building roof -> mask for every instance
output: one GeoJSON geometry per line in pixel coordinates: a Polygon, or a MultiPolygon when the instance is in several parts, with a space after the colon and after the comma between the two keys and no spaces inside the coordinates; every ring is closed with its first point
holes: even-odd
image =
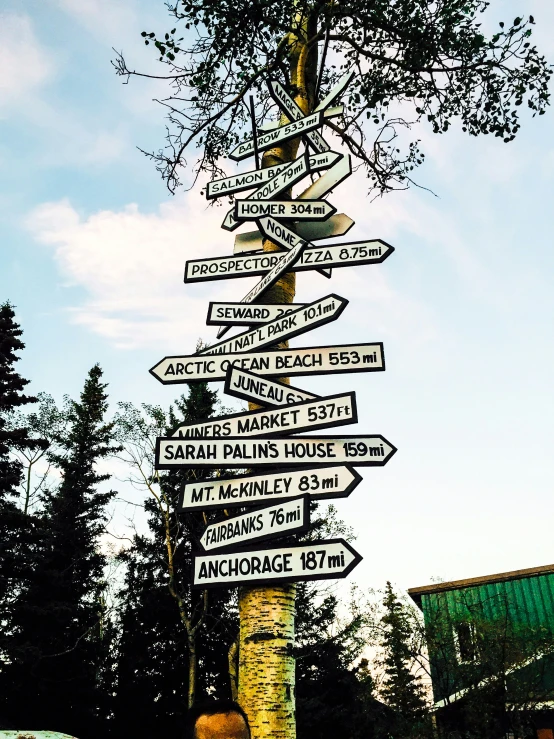
{"type": "Polygon", "coordinates": [[[417,605],[421,608],[421,599],[423,595],[431,594],[477,586],[491,583],[522,579],[547,574],[554,573],[554,564],[537,567],[466,579],[447,582],[443,582],[409,589],[408,593],[417,605]]]}

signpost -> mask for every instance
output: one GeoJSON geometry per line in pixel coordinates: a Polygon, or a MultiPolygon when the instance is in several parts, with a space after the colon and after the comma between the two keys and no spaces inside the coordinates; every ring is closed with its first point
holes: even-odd
{"type": "Polygon", "coordinates": [[[193,554],[193,576],[192,587],[206,589],[214,587],[234,587],[241,584],[254,584],[259,585],[278,582],[345,578],[363,558],[343,539],[331,539],[312,543],[272,548],[247,550],[214,554],[193,554]]]}
{"type": "Polygon", "coordinates": [[[354,391],[306,401],[302,401],[293,405],[267,410],[260,410],[222,416],[215,419],[196,423],[183,424],[172,434],[175,438],[223,438],[239,436],[284,435],[304,431],[329,428],[353,423],[357,423],[357,410],[354,391]]]}
{"type": "Polygon", "coordinates": [[[232,338],[211,346],[200,351],[199,354],[204,355],[236,353],[246,350],[252,350],[276,344],[335,320],[340,316],[349,301],[335,294],[331,294],[326,297],[301,307],[282,317],[277,318],[249,331],[244,332],[232,338]]]}
{"type": "Polygon", "coordinates": [[[308,466],[294,470],[283,470],[266,474],[253,474],[186,483],[181,493],[179,508],[182,512],[204,510],[225,509],[239,506],[267,504],[276,500],[282,501],[301,495],[308,495],[311,500],[315,500],[348,497],[363,479],[351,465],[339,465],[319,464],[315,466],[308,466]]]}
{"type": "Polygon", "coordinates": [[[350,435],[342,437],[293,436],[284,438],[259,436],[254,439],[240,437],[203,440],[191,439],[181,440],[174,437],[158,437],[156,447],[156,469],[173,469],[179,466],[186,466],[191,468],[204,467],[237,468],[267,466],[293,466],[317,463],[347,463],[356,466],[384,466],[396,452],[396,448],[381,435],[369,436],[350,435]]]}
{"type": "MultiPolygon", "coordinates": [[[[216,513],[215,521],[207,524],[200,541],[204,551],[193,554],[192,588],[251,586],[239,594],[241,613],[239,686],[249,684],[247,695],[268,697],[273,711],[283,702],[282,685],[265,685],[255,636],[276,620],[288,640],[293,632],[294,596],[289,588],[272,591],[266,585],[345,577],[362,558],[344,539],[298,543],[295,538],[309,530],[310,501],[347,497],[362,481],[355,467],[385,466],[397,449],[380,434],[320,435],[322,429],[334,429],[359,421],[354,391],[321,397],[287,383],[293,376],[385,371],[384,349],[381,342],[280,349],[282,343],[338,318],[349,301],[333,293],[310,303],[285,304],[292,297],[289,280],[281,280],[287,273],[317,270],[329,278],[334,267],[380,264],[395,250],[382,239],[314,245],[315,241],[343,236],[355,223],[324,198],[352,173],[351,157],[331,150],[321,131],[326,121],[343,114],[344,105],[332,106],[353,79],[354,71],[347,72],[307,116],[279,80],[268,80],[268,93],[291,122],[281,127],[278,122],[256,128],[253,97],[249,97],[254,139],[238,144],[228,157],[237,162],[254,155],[256,169],[213,180],[205,186],[208,200],[252,190],[251,195],[239,197],[223,219],[222,228],[231,232],[245,222],[254,221],[258,229],[235,236],[233,255],[190,260],[186,263],[184,281],[188,283],[256,276],[260,278],[240,302],[210,302],[206,324],[218,326],[218,339],[233,326],[244,326],[240,333],[189,355],[166,356],[149,371],[162,385],[225,381],[224,392],[262,407],[258,409],[181,424],[170,437],[157,438],[154,462],[157,470],[201,469],[206,479],[187,481],[181,491],[177,513],[216,513]],[[268,167],[259,166],[259,152],[280,148],[284,160],[303,146],[297,159],[268,167]],[[327,170],[294,198],[291,189],[305,177],[321,170],[327,170]],[[266,292],[280,280],[274,299],[284,301],[275,305],[266,292]],[[263,252],[264,239],[277,246],[277,251],[263,252]],[[241,508],[234,517],[228,513],[233,508],[241,508]],[[248,474],[224,472],[235,468],[248,474]]],[[[281,644],[263,646],[275,664],[285,659],[281,644]]],[[[254,711],[257,728],[262,720],[255,700],[250,698],[248,709],[254,711]]]]}
{"type": "Polygon", "coordinates": [[[260,405],[281,406],[318,398],[315,394],[309,393],[287,384],[276,382],[231,365],[228,369],[224,389],[225,393],[260,405]]]}
{"type": "Polygon", "coordinates": [[[166,357],[150,369],[150,373],[163,384],[174,384],[196,382],[209,382],[225,380],[228,368],[232,365],[255,372],[259,375],[273,377],[362,372],[384,371],[385,363],[382,342],[340,345],[271,351],[250,352],[231,354],[175,356],[166,357]]]}
{"type": "Polygon", "coordinates": [[[305,532],[310,528],[309,496],[301,496],[264,508],[259,508],[253,512],[249,512],[214,524],[208,525],[200,540],[202,548],[206,551],[226,549],[233,546],[240,546],[305,532]]]}

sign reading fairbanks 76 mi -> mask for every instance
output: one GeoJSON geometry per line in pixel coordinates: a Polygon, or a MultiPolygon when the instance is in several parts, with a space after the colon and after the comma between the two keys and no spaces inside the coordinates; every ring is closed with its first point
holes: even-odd
{"type": "Polygon", "coordinates": [[[257,437],[253,439],[245,439],[240,437],[208,440],[186,439],[180,440],[173,437],[158,437],[156,445],[156,469],[172,469],[178,466],[201,467],[239,468],[265,466],[293,466],[320,463],[346,463],[356,466],[384,466],[397,450],[394,446],[381,435],[367,436],[348,435],[340,438],[327,436],[299,436],[280,438],[257,437]]]}
{"type": "Polygon", "coordinates": [[[358,472],[349,465],[320,465],[316,467],[306,467],[295,470],[284,470],[274,473],[244,475],[231,478],[218,478],[197,482],[186,483],[180,496],[179,510],[184,511],[230,508],[238,506],[266,504],[275,500],[289,499],[301,495],[307,495],[313,500],[348,497],[362,480],[358,472]]]}
{"type": "Polygon", "coordinates": [[[307,531],[310,525],[309,500],[308,496],[298,497],[265,508],[261,508],[208,526],[201,537],[200,542],[204,550],[208,551],[224,549],[233,546],[243,546],[251,543],[264,541],[307,531]]]}
{"type": "Polygon", "coordinates": [[[243,583],[264,584],[274,582],[344,578],[363,558],[343,539],[331,539],[306,544],[215,554],[193,554],[193,575],[192,588],[203,588],[226,586],[232,587],[243,583]]]}
{"type": "Polygon", "coordinates": [[[228,367],[233,366],[252,371],[263,376],[273,377],[318,374],[382,371],[386,370],[382,342],[370,344],[359,344],[252,352],[209,355],[197,355],[166,357],[150,369],[150,373],[163,384],[176,384],[181,383],[225,380],[228,367]]]}
{"type": "Polygon", "coordinates": [[[173,434],[175,438],[223,438],[239,436],[282,435],[304,431],[329,428],[353,423],[357,423],[357,411],[354,391],[302,402],[286,407],[267,410],[260,410],[223,416],[205,421],[181,425],[173,434]]]}

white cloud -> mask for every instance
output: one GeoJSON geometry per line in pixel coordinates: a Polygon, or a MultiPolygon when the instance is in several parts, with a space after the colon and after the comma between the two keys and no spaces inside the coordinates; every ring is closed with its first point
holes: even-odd
{"type": "Polygon", "coordinates": [[[16,105],[19,101],[29,99],[36,89],[52,78],[55,68],[52,58],[43,46],[39,42],[34,32],[30,18],[26,15],[13,13],[2,13],[0,17],[0,68],[2,72],[0,76],[0,114],[7,109],[16,105]]]}

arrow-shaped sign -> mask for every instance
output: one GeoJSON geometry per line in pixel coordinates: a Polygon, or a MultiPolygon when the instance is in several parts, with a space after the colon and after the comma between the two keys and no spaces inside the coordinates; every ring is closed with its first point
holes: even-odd
{"type": "MultiPolygon", "coordinates": [[[[290,188],[307,174],[309,170],[309,164],[307,155],[305,154],[284,166],[276,175],[252,193],[245,201],[265,200],[275,197],[285,190],[290,188]]],[[[241,223],[234,218],[234,210],[230,209],[226,215],[222,223],[222,228],[231,231],[237,228],[241,223]]]]}
{"type": "MultiPolygon", "coordinates": [[[[374,240],[342,243],[323,246],[312,246],[304,250],[290,271],[296,272],[317,269],[324,267],[342,267],[381,263],[394,252],[394,247],[379,239],[374,240]]],[[[281,252],[265,253],[241,256],[218,257],[187,261],[184,282],[198,282],[265,274],[279,262],[281,252]]],[[[272,240],[279,235],[285,240],[296,240],[296,234],[289,237],[282,224],[277,224],[274,229],[272,240]]],[[[300,244],[306,243],[299,239],[300,244]]]]}
{"type": "Polygon", "coordinates": [[[307,400],[317,399],[319,396],[309,393],[287,384],[276,382],[239,368],[235,366],[229,366],[224,388],[224,393],[264,406],[272,406],[276,407],[289,405],[307,400]]]}
{"type": "Polygon", "coordinates": [[[193,573],[192,588],[234,587],[246,583],[261,585],[269,583],[342,578],[347,576],[363,558],[343,539],[333,539],[283,547],[246,550],[216,554],[193,554],[193,573]]]}
{"type": "Polygon", "coordinates": [[[222,550],[231,547],[239,547],[307,531],[310,525],[309,499],[307,495],[264,508],[259,508],[253,512],[249,512],[220,522],[208,525],[200,540],[200,544],[205,551],[222,550]]]}
{"type": "Polygon", "coordinates": [[[191,511],[234,508],[238,506],[267,504],[271,502],[287,500],[304,493],[314,500],[348,497],[363,479],[359,473],[349,465],[319,465],[295,470],[287,470],[266,474],[253,474],[186,483],[181,492],[178,511],[191,511]]]}
{"type": "Polygon", "coordinates": [[[384,371],[385,367],[382,342],[370,343],[276,350],[267,350],[234,354],[220,354],[211,356],[195,355],[166,357],[150,369],[150,373],[163,384],[176,384],[196,382],[224,381],[229,367],[235,365],[241,368],[253,371],[263,376],[276,377],[321,374],[384,371]]]}
{"type": "MultiPolygon", "coordinates": [[[[306,134],[322,126],[324,118],[323,111],[318,111],[293,122],[257,137],[257,147],[258,151],[264,151],[277,145],[289,140],[306,134]]],[[[254,141],[251,139],[238,145],[228,154],[229,158],[238,161],[246,158],[254,154],[254,141]]]]}
{"type": "MultiPolygon", "coordinates": [[[[254,170],[220,179],[213,180],[206,185],[206,198],[211,199],[258,187],[272,179],[284,169],[290,165],[290,162],[261,169],[254,170]]],[[[330,167],[338,161],[343,155],[333,151],[309,156],[309,174],[330,167]]],[[[277,120],[276,127],[280,124],[277,120]]]]}
{"type": "Polygon", "coordinates": [[[266,436],[285,435],[301,431],[320,430],[349,424],[357,423],[357,409],[354,391],[312,400],[304,401],[290,406],[252,411],[223,416],[201,422],[182,424],[172,435],[176,438],[223,438],[239,436],[249,437],[262,435],[266,436]]]}
{"type": "Polygon", "coordinates": [[[260,437],[253,438],[231,437],[224,439],[209,439],[205,440],[189,439],[180,440],[173,437],[163,437],[156,439],[156,469],[173,469],[178,466],[221,468],[237,468],[267,466],[295,466],[310,463],[346,463],[356,466],[384,466],[396,451],[396,448],[381,435],[363,436],[357,434],[342,437],[322,436],[260,437]]]}
{"type": "Polygon", "coordinates": [[[299,202],[295,201],[261,200],[254,201],[247,200],[235,200],[235,210],[234,217],[238,220],[256,220],[262,217],[271,216],[282,219],[295,220],[324,221],[336,212],[336,208],[325,200],[303,201],[299,202]]]}
{"type": "MultiPolygon", "coordinates": [[[[301,238],[311,242],[343,235],[347,233],[354,224],[354,220],[342,212],[331,217],[324,221],[304,222],[301,221],[295,224],[296,234],[301,238]]],[[[260,230],[241,233],[236,235],[234,245],[234,254],[238,254],[263,251],[263,237],[260,230]]]]}
{"type": "Polygon", "coordinates": [[[339,161],[298,196],[297,200],[315,200],[323,197],[327,194],[352,174],[351,159],[349,154],[339,161]]]}
{"type": "Polygon", "coordinates": [[[325,297],[291,312],[285,316],[261,325],[249,331],[244,332],[200,351],[199,355],[206,355],[242,352],[246,350],[252,350],[279,343],[293,337],[306,332],[337,319],[348,304],[347,300],[335,294],[331,294],[325,297]]]}
{"type": "MultiPolygon", "coordinates": [[[[268,81],[268,88],[271,96],[284,113],[293,121],[300,120],[306,115],[290,95],[286,91],[279,81],[273,80],[268,81]]],[[[306,137],[316,152],[322,152],[327,151],[331,148],[320,133],[316,131],[312,131],[307,133],[306,137]]]]}
{"type": "Polygon", "coordinates": [[[314,110],[318,111],[324,110],[333,102],[338,98],[350,83],[353,78],[354,78],[355,74],[354,70],[347,71],[314,110]]]}
{"type": "Polygon", "coordinates": [[[208,314],[206,322],[207,325],[251,325],[265,323],[282,317],[294,311],[304,307],[307,304],[292,303],[294,304],[263,304],[247,305],[240,303],[227,303],[209,302],[208,314]]]}

